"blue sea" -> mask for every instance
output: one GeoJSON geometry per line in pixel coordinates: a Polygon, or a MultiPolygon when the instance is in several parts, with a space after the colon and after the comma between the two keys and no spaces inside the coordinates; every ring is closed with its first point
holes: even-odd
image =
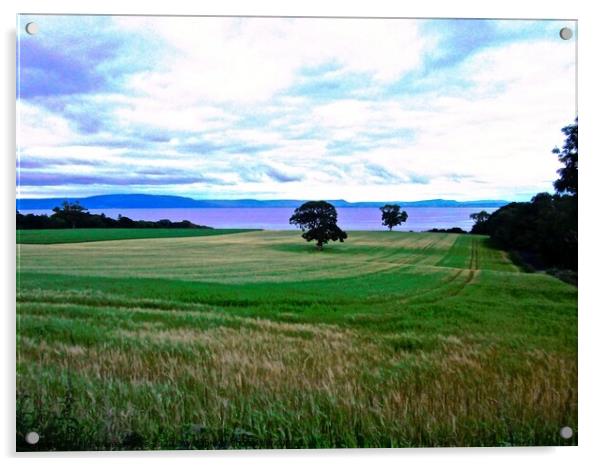
{"type": "MultiPolygon", "coordinates": [[[[295,209],[287,208],[169,208],[165,209],[91,209],[90,213],[103,214],[116,219],[119,214],[135,220],[146,220],[155,221],[163,219],[174,221],[188,220],[196,224],[205,225],[216,228],[253,228],[271,230],[288,230],[297,228],[287,222],[295,209]]],[[[465,230],[470,230],[474,222],[468,217],[472,213],[482,211],[493,212],[497,208],[465,207],[410,207],[402,209],[408,213],[408,221],[402,226],[394,229],[404,231],[423,231],[433,228],[446,228],[459,227],[465,230]]],[[[344,230],[380,230],[384,229],[381,223],[381,213],[378,208],[366,207],[342,207],[337,209],[339,226],[344,230]]],[[[20,213],[51,214],[49,210],[21,210],[20,213]]]]}

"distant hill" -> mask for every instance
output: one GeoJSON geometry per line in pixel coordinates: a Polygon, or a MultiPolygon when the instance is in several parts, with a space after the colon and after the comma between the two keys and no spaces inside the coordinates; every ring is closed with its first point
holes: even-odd
{"type": "MultiPolygon", "coordinates": [[[[197,200],[186,197],[166,195],[132,194],[113,194],[76,198],[69,197],[34,199],[17,199],[17,210],[50,210],[65,201],[73,202],[77,201],[88,209],[137,208],[159,209],[172,208],[270,208],[278,207],[295,208],[306,201],[300,200],[263,200],[247,199],[225,200],[197,200]]],[[[460,201],[439,199],[417,201],[349,202],[342,200],[329,200],[335,207],[379,207],[387,203],[393,203],[405,207],[479,207],[492,208],[507,205],[508,201],[498,200],[488,200],[460,201]]]]}

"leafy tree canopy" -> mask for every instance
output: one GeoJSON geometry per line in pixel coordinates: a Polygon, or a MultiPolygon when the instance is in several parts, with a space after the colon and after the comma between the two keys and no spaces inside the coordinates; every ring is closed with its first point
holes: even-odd
{"type": "Polygon", "coordinates": [[[382,215],[382,225],[387,226],[390,232],[392,228],[406,221],[407,221],[408,215],[405,211],[401,211],[399,205],[395,205],[387,204],[380,208],[382,215]]]}
{"type": "Polygon", "coordinates": [[[492,215],[485,211],[481,211],[477,213],[470,214],[470,218],[475,222],[472,228],[471,233],[476,234],[488,234],[487,222],[492,215]]]}
{"type": "Polygon", "coordinates": [[[52,209],[54,213],[52,216],[53,218],[62,220],[68,225],[73,228],[75,228],[81,219],[85,217],[88,209],[81,205],[77,201],[73,203],[67,202],[69,201],[64,201],[60,207],[56,207],[52,209]]]}
{"type": "Polygon", "coordinates": [[[576,118],[575,123],[562,128],[562,132],[565,134],[566,138],[562,149],[554,148],[552,152],[558,155],[559,159],[565,166],[557,171],[560,176],[560,178],[554,182],[554,187],[558,193],[564,193],[577,194],[578,184],[578,121],[576,118]]]}
{"type": "Polygon", "coordinates": [[[296,208],[288,223],[298,226],[302,231],[302,237],[307,241],[317,241],[316,245],[319,251],[323,249],[323,245],[331,241],[338,241],[343,242],[347,237],[347,233],[341,230],[337,224],[337,213],[335,207],[331,204],[325,201],[309,201],[296,208]]]}

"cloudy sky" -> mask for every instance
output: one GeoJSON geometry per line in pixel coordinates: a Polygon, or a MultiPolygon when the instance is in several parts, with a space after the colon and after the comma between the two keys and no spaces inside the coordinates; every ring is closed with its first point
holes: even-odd
{"type": "Polygon", "coordinates": [[[575,119],[575,38],[565,42],[558,37],[559,28],[576,24],[556,21],[427,20],[22,16],[18,28],[18,196],[23,198],[126,193],[176,194],[199,198],[410,200],[441,198],[463,200],[488,199],[525,200],[540,191],[551,191],[559,164],[550,150],[564,141],[560,129],[575,119]],[[36,21],[40,30],[34,37],[21,32],[28,21],[36,21]]]}

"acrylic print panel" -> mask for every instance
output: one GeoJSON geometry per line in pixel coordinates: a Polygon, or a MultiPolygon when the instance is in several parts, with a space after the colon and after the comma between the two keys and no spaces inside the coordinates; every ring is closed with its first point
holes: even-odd
{"type": "Polygon", "coordinates": [[[577,206],[576,21],[500,20],[75,16],[20,15],[18,23],[17,312],[17,450],[317,448],[577,445],[577,206]]]}

